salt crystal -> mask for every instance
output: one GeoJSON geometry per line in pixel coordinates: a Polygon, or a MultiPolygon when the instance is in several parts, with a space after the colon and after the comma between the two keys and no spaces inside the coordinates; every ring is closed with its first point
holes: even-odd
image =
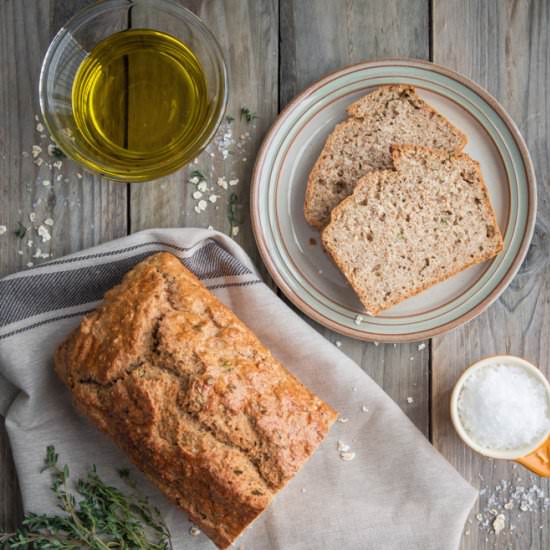
{"type": "Polygon", "coordinates": [[[368,409],[366,405],[362,405],[361,409],[363,413],[364,412],[368,412],[368,409]]]}
{"type": "Polygon", "coordinates": [[[414,399],[411,397],[407,397],[407,401],[410,405],[411,404],[414,402],[414,399]]]}
{"type": "Polygon", "coordinates": [[[7,231],[7,227],[4,225],[0,225],[0,235],[4,235],[7,231]]]}
{"type": "Polygon", "coordinates": [[[306,488],[302,488],[301,491],[302,493],[306,493],[307,492],[306,488]]]}
{"type": "Polygon", "coordinates": [[[349,422],[349,418],[345,417],[339,417],[338,420],[338,422],[342,423],[346,423],[349,422]]]}
{"type": "Polygon", "coordinates": [[[354,322],[356,325],[360,325],[363,319],[364,318],[360,315],[357,315],[354,321],[354,322]]]}
{"type": "Polygon", "coordinates": [[[232,237],[236,237],[239,233],[239,226],[232,226],[231,231],[231,235],[232,237]]]}
{"type": "Polygon", "coordinates": [[[192,526],[189,530],[190,535],[195,537],[201,534],[201,532],[199,528],[195,526],[192,526]]]}
{"type": "Polygon", "coordinates": [[[28,261],[30,262],[27,262],[26,266],[29,267],[29,268],[34,266],[34,263],[32,261],[28,261]]]}
{"type": "Polygon", "coordinates": [[[342,344],[342,342],[338,340],[335,343],[336,347],[341,348],[342,344]]]}
{"type": "Polygon", "coordinates": [[[476,370],[466,379],[458,400],[458,411],[463,427],[473,440],[486,448],[498,450],[511,450],[518,449],[534,444],[550,430],[550,410],[547,392],[545,386],[527,370],[519,366],[498,364],[486,366],[476,370]]]}
{"type": "Polygon", "coordinates": [[[502,514],[498,514],[492,524],[495,534],[497,535],[504,529],[506,520],[504,515],[502,514]]]}
{"type": "Polygon", "coordinates": [[[51,240],[51,235],[49,231],[46,227],[45,225],[40,225],[37,230],[38,234],[41,238],[42,242],[46,242],[51,240]]]}

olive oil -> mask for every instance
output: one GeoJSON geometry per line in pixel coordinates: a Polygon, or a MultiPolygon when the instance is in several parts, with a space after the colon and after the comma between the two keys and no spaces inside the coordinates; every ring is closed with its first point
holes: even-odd
{"type": "Polygon", "coordinates": [[[72,109],[74,120],[74,138],[88,150],[88,159],[81,159],[94,169],[116,178],[127,179],[130,174],[137,181],[154,179],[172,171],[190,160],[197,151],[197,144],[210,117],[205,74],[197,57],[188,46],[174,37],[161,32],[145,29],[131,29],[111,35],[101,42],[84,58],[76,73],[72,87],[72,109]]]}

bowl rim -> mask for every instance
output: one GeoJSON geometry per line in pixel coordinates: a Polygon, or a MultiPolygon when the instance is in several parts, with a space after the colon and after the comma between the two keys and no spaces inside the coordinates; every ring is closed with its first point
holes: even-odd
{"type": "Polygon", "coordinates": [[[475,442],[468,434],[462,424],[458,410],[458,400],[465,382],[473,372],[492,365],[519,366],[526,369],[539,380],[542,382],[546,389],[548,402],[550,403],[550,384],[548,380],[541,370],[531,363],[524,359],[513,355],[492,355],[484,358],[474,363],[464,370],[464,371],[458,379],[453,388],[450,401],[450,412],[452,423],[457,433],[464,443],[480,454],[491,458],[515,460],[527,456],[533,452],[549,438],[550,434],[550,427],[541,438],[531,445],[519,449],[505,450],[497,450],[485,447],[475,442]]]}
{"type": "MultiPolygon", "coordinates": [[[[46,83],[49,69],[58,51],[64,37],[80,27],[91,18],[110,11],[117,7],[130,7],[134,4],[149,4],[156,9],[163,5],[176,11],[183,17],[188,18],[191,24],[196,26],[206,37],[214,53],[215,63],[220,82],[218,93],[219,97],[219,106],[217,115],[212,119],[210,132],[206,134],[203,143],[190,155],[191,159],[201,154],[214,138],[225,116],[229,99],[229,72],[223,51],[216,37],[203,20],[191,10],[173,0],[102,0],[88,5],[74,13],[60,28],[51,40],[45,53],[41,64],[38,82],[38,97],[41,116],[50,136],[57,135],[47,113],[46,106],[48,102],[46,88],[46,83]]],[[[80,165],[87,170],[116,182],[127,183],[152,181],[172,174],[188,164],[191,160],[171,165],[166,173],[153,179],[132,174],[127,177],[98,169],[85,162],[86,156],[81,154],[78,149],[68,149],[56,139],[52,138],[67,157],[80,165]]]]}

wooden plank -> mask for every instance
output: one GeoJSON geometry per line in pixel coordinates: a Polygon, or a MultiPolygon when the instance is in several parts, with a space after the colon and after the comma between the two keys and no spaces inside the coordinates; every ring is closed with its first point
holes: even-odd
{"type": "MultiPolygon", "coordinates": [[[[324,75],[347,65],[371,59],[390,56],[429,57],[429,1],[414,0],[404,3],[399,0],[348,0],[344,2],[329,0],[303,0],[299,2],[280,0],[280,88],[281,108],[303,89],[324,75]]],[[[328,340],[341,343],[341,349],[354,360],[399,404],[420,430],[429,435],[429,346],[416,344],[388,345],[365,344],[336,334],[318,325],[312,323],[328,340]]]]}
{"type": "Polygon", "coordinates": [[[528,474],[526,470],[509,462],[486,459],[467,449],[454,432],[448,415],[449,394],[460,373],[470,364],[487,355],[503,353],[521,356],[539,366],[549,376],[550,317],[549,248],[547,235],[550,219],[550,206],[547,200],[550,185],[547,176],[550,166],[547,149],[548,113],[547,93],[550,83],[548,64],[550,9],[547,0],[490,2],[440,0],[434,4],[433,37],[434,60],[467,75],[489,90],[504,106],[518,125],[528,144],[538,177],[539,208],[535,236],[528,255],[519,274],[496,304],[476,320],[463,327],[433,341],[432,360],[433,443],[463,475],[475,485],[485,489],[466,529],[469,534],[463,537],[462,549],[546,549],[550,547],[550,510],[544,506],[544,498],[550,496],[548,482],[528,474]],[[543,498],[537,498],[529,510],[504,510],[507,521],[506,528],[496,537],[489,527],[480,527],[474,516],[481,511],[484,519],[490,516],[488,509],[495,508],[500,512],[502,504],[509,498],[510,490],[497,492],[497,487],[503,480],[515,487],[529,487],[534,484],[544,490],[543,498]],[[496,494],[501,507],[491,504],[491,496],[496,494]]]}
{"type": "Polygon", "coordinates": [[[228,203],[232,194],[238,197],[233,208],[242,223],[235,238],[259,265],[258,256],[250,226],[248,198],[251,172],[257,149],[264,134],[277,112],[278,26],[278,5],[274,0],[250,1],[241,0],[233,2],[197,2],[187,1],[181,2],[197,13],[206,23],[220,42],[230,72],[230,98],[227,115],[236,119],[230,123],[225,122],[218,134],[218,138],[226,132],[227,146],[220,147],[215,143],[199,156],[198,161],[173,175],[156,182],[131,186],[131,231],[154,227],[205,227],[210,226],[228,234],[231,230],[228,215],[228,203]],[[194,170],[202,171],[213,190],[203,194],[208,203],[206,211],[197,213],[194,209],[198,202],[191,196],[197,188],[188,182],[194,170]],[[238,184],[225,190],[216,184],[220,176],[227,181],[238,180],[238,184]],[[244,106],[257,116],[249,124],[240,112],[244,106]],[[221,195],[213,205],[207,200],[212,193],[221,195]],[[230,152],[225,159],[221,150],[226,149],[230,152]]]}
{"type": "MultiPolygon", "coordinates": [[[[47,167],[52,161],[46,151],[49,140],[44,131],[37,130],[35,114],[39,113],[38,98],[38,77],[42,59],[50,40],[61,25],[84,2],[68,0],[54,1],[6,0],[0,3],[0,225],[7,226],[7,232],[0,237],[0,275],[25,268],[29,262],[37,264],[45,260],[33,257],[39,247],[42,253],[57,256],[126,234],[126,187],[85,173],[73,162],[63,158],[61,168],[47,167]],[[35,229],[48,218],[53,219],[52,238],[47,242],[42,242],[35,229]],[[41,146],[44,162],[40,167],[33,163],[31,153],[33,144],[41,146]],[[27,228],[27,233],[22,240],[13,235],[19,221],[27,228]],[[52,182],[48,187],[43,184],[44,179],[52,182]],[[36,218],[33,223],[29,217],[32,212],[36,218]]],[[[21,517],[16,479],[3,426],[0,439],[0,529],[12,529],[21,517]]]]}

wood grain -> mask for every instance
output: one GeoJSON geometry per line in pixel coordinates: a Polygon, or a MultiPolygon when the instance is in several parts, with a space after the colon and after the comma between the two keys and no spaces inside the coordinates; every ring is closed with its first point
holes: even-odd
{"type": "MultiPolygon", "coordinates": [[[[126,187],[85,173],[71,161],[63,159],[59,169],[34,164],[30,155],[33,145],[42,145],[44,158],[49,139],[40,137],[44,132],[37,131],[35,116],[39,112],[38,97],[38,77],[43,56],[53,35],[72,13],[86,2],[69,0],[40,0],[4,0],[0,5],[0,225],[7,226],[7,233],[0,237],[0,274],[5,274],[25,268],[29,262],[36,264],[45,259],[32,258],[38,247],[45,253],[58,256],[118,237],[126,234],[126,187]],[[37,227],[47,218],[53,219],[52,240],[43,244],[36,232],[37,227]],[[20,221],[28,229],[25,238],[20,240],[13,234],[20,221]],[[37,220],[32,223],[29,217],[33,211],[37,220]],[[52,181],[48,188],[42,184],[43,180],[52,181]]],[[[0,440],[0,529],[10,529],[15,527],[21,516],[16,478],[3,425],[0,440]]]]}
{"type": "MultiPolygon", "coordinates": [[[[281,108],[307,86],[328,73],[347,65],[381,57],[404,56],[428,59],[429,54],[429,1],[413,0],[406,3],[400,0],[375,0],[371,1],[349,0],[341,2],[313,0],[280,0],[280,90],[281,108]]],[[[378,345],[363,343],[341,336],[311,322],[320,333],[333,342],[341,342],[341,349],[364,369],[402,408],[424,434],[429,435],[429,347],[416,344],[378,345]]]]}
{"type": "MultiPolygon", "coordinates": [[[[548,496],[548,482],[530,475],[524,469],[509,462],[486,459],[468,450],[458,439],[450,423],[448,411],[449,394],[455,381],[466,366],[485,356],[500,353],[522,356],[537,365],[549,376],[550,320],[550,240],[548,236],[550,213],[548,172],[550,168],[547,140],[549,127],[548,92],[550,85],[550,68],[548,63],[550,10],[547,0],[488,1],[466,0],[462,2],[441,0],[434,3],[433,40],[434,61],[459,71],[488,89],[505,107],[519,127],[526,140],[534,162],[538,180],[539,207],[535,235],[528,255],[518,275],[504,294],[486,313],[466,326],[433,340],[432,361],[433,443],[468,480],[486,490],[480,497],[478,508],[486,515],[489,498],[501,480],[508,480],[515,486],[539,485],[548,496]]],[[[462,549],[546,549],[550,547],[550,510],[543,510],[543,499],[539,499],[533,512],[523,512],[516,509],[505,513],[508,527],[496,537],[488,528],[479,528],[474,511],[462,544],[462,549]]]]}

